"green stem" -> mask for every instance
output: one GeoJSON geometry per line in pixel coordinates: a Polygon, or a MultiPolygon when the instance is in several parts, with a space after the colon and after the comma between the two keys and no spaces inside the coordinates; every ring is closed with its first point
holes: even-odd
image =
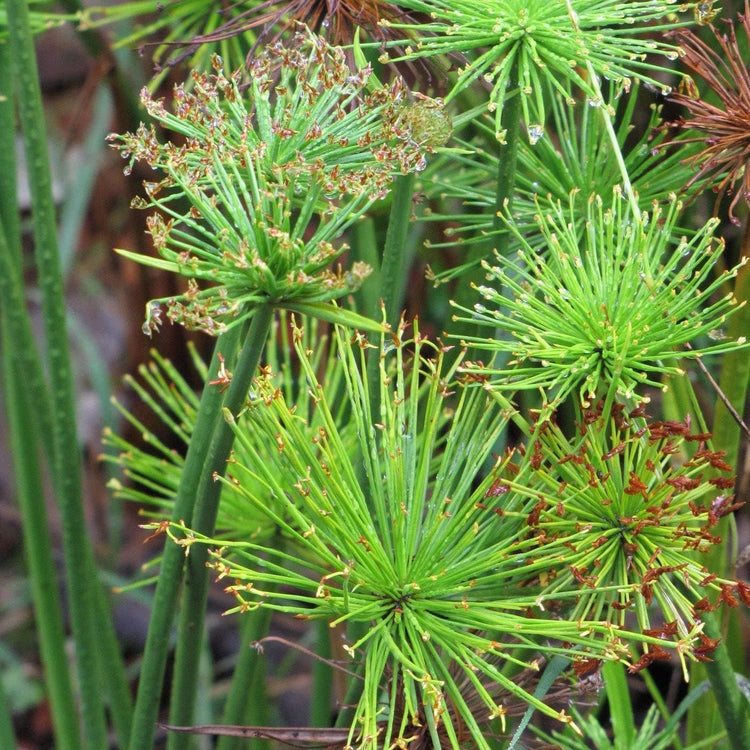
{"type": "Polygon", "coordinates": [[[316,647],[315,652],[317,657],[312,666],[311,726],[316,727],[329,727],[331,722],[331,703],[333,680],[333,670],[329,662],[332,656],[331,641],[331,629],[326,621],[319,621],[315,623],[316,641],[316,647]]]}
{"type": "Polygon", "coordinates": [[[22,519],[23,540],[35,616],[36,627],[47,692],[53,719],[56,746],[62,750],[76,750],[81,746],[65,643],[63,620],[59,602],[57,574],[52,554],[53,547],[47,524],[47,514],[38,449],[39,420],[28,417],[44,407],[45,399],[36,400],[36,393],[30,389],[26,372],[35,352],[30,326],[22,295],[19,269],[11,265],[12,252],[5,242],[5,234],[0,230],[0,296],[3,300],[1,329],[3,378],[9,427],[9,439],[16,477],[17,496],[22,519]]]}
{"type": "MultiPolygon", "coordinates": [[[[744,414],[750,379],[750,349],[744,348],[725,354],[722,358],[722,366],[719,387],[737,413],[744,414]]],[[[739,304],[745,304],[730,318],[727,334],[729,338],[736,339],[750,331],[750,220],[743,229],[742,246],[742,257],[748,261],[740,270],[736,278],[733,293],[739,304]]],[[[733,466],[737,466],[741,436],[739,427],[721,398],[717,398],[712,429],[712,449],[726,451],[725,460],[733,466]]],[[[711,550],[707,563],[708,569],[722,577],[730,573],[730,562],[726,543],[718,545],[711,550]]],[[[721,518],[715,533],[727,540],[729,536],[731,518],[721,518]]],[[[739,652],[732,657],[741,657],[744,648],[738,643],[739,652]]],[[[740,670],[742,663],[734,662],[740,670]]]]}
{"type": "Polygon", "coordinates": [[[357,311],[374,320],[380,319],[380,290],[382,286],[380,279],[380,265],[381,261],[378,251],[374,220],[370,217],[365,217],[357,221],[354,227],[351,255],[353,260],[357,260],[367,263],[373,270],[371,274],[365,281],[355,295],[357,303],[357,311]]]}
{"type": "MultiPolygon", "coordinates": [[[[97,627],[99,648],[98,653],[102,675],[102,685],[113,727],[118,739],[118,747],[124,748],[128,746],[133,715],[133,703],[131,690],[112,617],[102,617],[97,618],[97,627]]],[[[98,584],[95,588],[95,608],[98,613],[112,612],[109,598],[92,559],[90,557],[92,580],[96,580],[98,584]]]]}
{"type": "Polygon", "coordinates": [[[610,710],[611,721],[615,739],[615,747],[633,747],[636,731],[630,695],[624,665],[618,662],[606,662],[602,668],[602,675],[606,688],[606,692],[610,710]]]}
{"type": "MultiPolygon", "coordinates": [[[[136,700],[129,750],[141,750],[152,747],[169,646],[169,639],[181,581],[184,561],[184,551],[177,544],[167,544],[164,549],[152,610],[136,700]]],[[[219,419],[223,396],[219,388],[209,382],[216,379],[221,365],[220,356],[228,363],[233,363],[239,345],[240,331],[236,326],[220,337],[217,341],[198,409],[192,438],[186,456],[171,520],[191,524],[196,498],[196,491],[202,475],[212,436],[219,419]]]]}
{"type": "MultiPolygon", "coordinates": [[[[729,746],[734,750],[750,750],[750,723],[747,718],[747,702],[738,687],[726,644],[722,641],[710,656],[712,660],[703,665],[712,688],[719,714],[726,730],[729,746]]],[[[722,637],[719,624],[712,614],[706,612],[703,617],[705,634],[710,638],[715,639],[722,637]]]]}
{"type": "MultiPolygon", "coordinates": [[[[397,178],[393,186],[391,210],[379,273],[380,291],[386,322],[395,330],[398,326],[402,303],[403,277],[407,270],[404,258],[407,238],[412,212],[412,203],[416,174],[410,173],[397,178]]],[[[380,354],[379,347],[371,352],[368,358],[367,371],[368,383],[378,383],[379,358],[380,354]]],[[[379,414],[379,387],[371,390],[371,408],[374,415],[379,414]]]]}
{"type": "MultiPolygon", "coordinates": [[[[57,572],[53,557],[42,478],[43,474],[38,448],[40,435],[51,435],[49,396],[24,299],[20,226],[17,204],[13,78],[8,45],[0,46],[0,137],[4,142],[0,152],[0,297],[0,333],[9,439],[16,474],[17,494],[21,514],[24,545],[45,683],[55,730],[56,746],[62,750],[74,750],[80,746],[80,736],[66,651],[63,620],[58,593],[57,572]]],[[[0,746],[12,747],[15,743],[6,744],[0,736],[0,746]]],[[[51,456],[52,448],[50,444],[45,446],[51,456]]]]}
{"type": "MultiPolygon", "coordinates": [[[[496,183],[495,210],[493,218],[493,230],[499,230],[503,227],[502,216],[511,212],[516,181],[518,146],[520,135],[521,105],[521,97],[517,81],[518,75],[517,66],[515,62],[510,81],[511,93],[503,102],[502,123],[502,128],[504,132],[504,140],[500,145],[498,153],[498,167],[496,183]]],[[[480,246],[480,251],[485,249],[480,246]]]]}
{"type": "Polygon", "coordinates": [[[105,612],[96,612],[97,605],[95,589],[100,583],[90,575],[95,565],[88,541],[82,502],[82,482],[79,443],[76,432],[72,377],[66,330],[64,295],[56,236],[56,215],[52,199],[45,125],[33,41],[30,28],[27,3],[23,0],[8,0],[6,5],[10,38],[32,200],[36,263],[38,271],[48,369],[51,378],[52,440],[54,447],[54,483],[60,506],[66,577],[76,653],[86,748],[104,748],[108,745],[97,654],[98,630],[95,619],[110,616],[105,612]]]}
{"type": "MultiPolygon", "coordinates": [[[[192,723],[196,696],[197,674],[194,664],[194,655],[199,652],[203,634],[209,575],[206,565],[209,549],[203,545],[193,545],[186,562],[184,601],[180,615],[170,716],[170,724],[184,726],[192,723]]],[[[216,426],[200,481],[191,526],[196,532],[210,537],[214,531],[222,485],[216,481],[216,476],[223,476],[226,470],[228,457],[234,440],[234,433],[227,420],[220,420],[216,426]]],[[[274,308],[269,304],[259,307],[255,312],[224,400],[224,408],[236,416],[245,405],[248,391],[265,347],[273,318],[274,308]]],[[[173,750],[185,747],[185,739],[173,733],[168,740],[167,747],[173,750]]]]}
{"type": "MultiPolygon", "coordinates": [[[[750,381],[750,350],[742,349],[723,355],[719,387],[737,413],[743,414],[750,381]]],[[[712,429],[712,449],[726,452],[725,459],[731,466],[737,466],[741,434],[739,427],[722,400],[717,398],[712,429]]],[[[716,699],[710,694],[699,700],[689,714],[687,735],[688,741],[694,743],[711,735],[718,727],[716,699]]],[[[742,619],[737,609],[724,608],[723,617],[724,642],[734,670],[742,672],[745,667],[745,643],[742,633],[742,619]]],[[[750,330],[750,264],[746,264],[735,278],[734,297],[745,305],[730,318],[727,335],[735,339],[750,330]]],[[[711,548],[704,562],[708,570],[721,576],[732,577],[732,564],[727,544],[733,532],[732,525],[735,520],[731,517],[720,518],[714,533],[722,538],[723,542],[711,548]]],[[[750,258],[750,223],[746,222],[743,231],[741,257],[750,258]]],[[[697,684],[705,677],[711,678],[705,665],[697,664],[691,671],[691,679],[697,684]]]]}
{"type": "Polygon", "coordinates": [[[408,270],[404,261],[406,255],[407,237],[411,221],[413,206],[413,195],[416,178],[415,172],[398,177],[394,183],[392,193],[392,202],[380,271],[381,296],[385,310],[386,320],[394,330],[398,325],[403,301],[400,292],[404,287],[403,279],[408,270]]]}
{"type": "MultiPolygon", "coordinates": [[[[503,217],[511,212],[516,184],[518,150],[521,126],[521,95],[518,83],[518,65],[514,62],[509,81],[508,94],[503,100],[501,118],[501,130],[504,139],[499,145],[495,197],[495,210],[493,218],[493,230],[500,230],[503,226],[503,217]]],[[[471,264],[470,270],[460,277],[460,284],[453,299],[459,305],[470,310],[479,299],[474,287],[485,283],[485,272],[480,263],[490,255],[495,242],[501,243],[498,249],[501,255],[508,256],[508,249],[504,245],[510,235],[493,234],[492,244],[481,242],[474,244],[468,254],[467,263],[471,264]]],[[[475,325],[470,325],[462,334],[469,336],[481,336],[481,329],[475,325]]],[[[478,356],[476,352],[468,351],[467,356],[468,361],[474,359],[478,356]]],[[[456,355],[460,348],[456,347],[456,355]]]]}
{"type": "MultiPolygon", "coordinates": [[[[641,222],[640,208],[624,160],[612,119],[613,114],[605,103],[598,77],[591,62],[587,59],[585,63],[590,82],[600,103],[600,109],[608,136],[623,180],[623,191],[631,206],[634,222],[641,222]]],[[[579,29],[576,14],[572,6],[571,0],[565,0],[573,27],[578,33],[579,29]]]]}
{"type": "MultiPolygon", "coordinates": [[[[258,670],[261,654],[252,644],[264,637],[268,631],[271,617],[271,609],[261,608],[242,616],[242,625],[240,639],[240,653],[233,673],[230,691],[223,711],[221,723],[225,725],[241,725],[243,721],[250,696],[258,670]]],[[[218,741],[216,750],[240,750],[243,746],[239,738],[226,736],[221,736],[218,741]]]]}
{"type": "Polygon", "coordinates": [[[16,746],[11,709],[4,686],[0,683],[0,746],[10,748],[16,746]]]}

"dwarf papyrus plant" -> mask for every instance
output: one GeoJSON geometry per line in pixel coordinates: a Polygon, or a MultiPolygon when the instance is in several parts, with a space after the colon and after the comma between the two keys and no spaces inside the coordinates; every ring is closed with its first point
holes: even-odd
{"type": "MultiPolygon", "coordinates": [[[[623,626],[628,613],[633,612],[640,632],[675,639],[686,676],[684,652],[705,661],[717,644],[702,634],[700,643],[691,643],[703,613],[720,604],[750,603],[750,585],[713,574],[701,563],[712,546],[723,541],[714,532],[719,520],[742,506],[733,496],[734,479],[722,453],[707,448],[711,434],[692,431],[690,417],[681,422],[647,420],[643,405],[627,413],[622,404],[615,404],[611,416],[602,414],[602,404],[583,410],[576,435],[568,438],[553,419],[541,422],[519,465],[507,467],[506,491],[528,493],[538,499],[533,511],[524,518],[530,533],[515,546],[527,566],[537,572],[543,592],[566,591],[578,585],[580,597],[567,616],[576,619],[603,619],[623,626]]],[[[670,658],[669,652],[650,644],[641,658],[629,667],[635,672],[657,659],[670,658]]]]}
{"type": "MultiPolygon", "coordinates": [[[[464,747],[469,737],[478,747],[489,748],[487,733],[504,727],[505,706],[499,696],[524,701],[567,723],[568,715],[545,704],[511,678],[505,668],[511,665],[533,667],[544,654],[633,661],[629,640],[666,648],[668,641],[660,635],[632,633],[611,622],[547,616],[549,602],[564,609],[578,599],[577,581],[565,592],[543,593],[536,583],[536,573],[513,549],[529,534],[526,519],[539,499],[527,493],[504,492],[501,477],[511,457],[496,458],[492,474],[481,470],[513,411],[484,390],[455,381],[455,367],[444,369],[444,349],[401,327],[381,351],[377,382],[365,378],[368,342],[339,329],[336,343],[346,382],[345,401],[357,434],[359,457],[351,455],[322,384],[299,340],[296,347],[308,388],[316,395],[317,428],[313,428],[275,386],[271,373],[262,373],[251,391],[243,414],[233,422],[237,440],[250,455],[262,441],[277,448],[244,464],[232,459],[225,484],[275,523],[289,543],[282,549],[244,538],[213,540],[174,524],[163,528],[192,555],[195,543],[217,545],[210,564],[237,599],[236,613],[267,607],[305,619],[324,619],[332,626],[355,621],[364,627],[360,639],[345,646],[352,659],[364,661],[362,690],[350,730],[349,747],[386,748],[428,737],[432,747],[464,747]],[[503,495],[503,511],[495,507],[496,496],[503,495]]],[[[697,633],[684,633],[687,644],[697,633]]]]}
{"type": "Polygon", "coordinates": [[[679,47],[667,41],[640,36],[638,24],[649,25],[651,32],[674,28],[683,22],[674,20],[673,11],[680,7],[672,0],[637,2],[614,2],[610,0],[574,0],[550,2],[546,0],[491,0],[480,7],[470,0],[406,0],[402,6],[431,18],[423,23],[383,22],[422,38],[406,48],[404,58],[411,59],[440,55],[455,56],[459,61],[458,79],[449,100],[478,79],[490,83],[489,108],[496,113],[497,137],[504,140],[506,126],[502,119],[503,109],[511,96],[520,96],[520,108],[531,143],[538,141],[545,133],[546,111],[546,85],[552,85],[567,101],[573,101],[567,83],[571,83],[599,108],[604,103],[597,77],[608,78],[626,90],[634,77],[662,89],[666,88],[653,74],[664,67],[653,62],[650,56],[656,53],[676,60],[679,47]]]}
{"type": "MultiPolygon", "coordinates": [[[[331,265],[347,248],[340,236],[375,202],[386,196],[393,177],[423,168],[429,144],[420,143],[409,113],[410,103],[400,78],[385,87],[372,80],[369,66],[352,70],[341,51],[307,31],[288,44],[272,44],[253,60],[245,82],[244,71],[225,73],[220,58],[213,58],[214,73],[194,73],[192,87],[176,86],[170,102],[154,99],[144,90],[141,99],[153,120],[172,134],[173,141],[161,141],[154,126],[141,125],[136,132],[110,137],[131,169],[136,161],[157,173],[134,206],[152,211],[147,222],[158,257],[121,251],[126,257],[187,278],[186,292],[149,303],[144,330],[152,333],[166,317],[186,327],[219,336],[184,463],[173,508],[175,520],[192,521],[204,534],[213,532],[219,501],[219,486],[211,478],[224,473],[234,436],[220,416],[220,408],[238,412],[263,351],[275,308],[285,308],[365,329],[380,330],[382,325],[332,303],[357,288],[370,269],[362,262],[345,269],[331,265]]],[[[164,553],[142,670],[130,748],[138,750],[151,744],[172,619],[183,562],[179,549],[167,546],[164,553]]],[[[197,552],[187,563],[190,580],[181,615],[171,717],[175,723],[189,723],[194,703],[196,674],[191,661],[200,644],[206,593],[206,571],[197,552]]]]}
{"type": "Polygon", "coordinates": [[[168,319],[215,335],[245,320],[257,304],[266,303],[339,319],[345,314],[319,304],[343,296],[356,289],[370,269],[360,262],[347,269],[329,267],[347,248],[339,236],[374,203],[386,195],[393,176],[423,168],[425,148],[413,137],[406,90],[399,78],[387,87],[369,84],[370,68],[351,71],[342,52],[310,34],[298,35],[294,47],[272,46],[252,62],[248,83],[243,85],[241,71],[225,75],[220,58],[214,58],[215,74],[193,73],[193,88],[176,87],[171,106],[143,91],[143,101],[151,117],[180,139],[161,143],[153,126],[141,126],[136,133],[113,136],[114,145],[131,164],[141,161],[164,176],[145,185],[146,196],[133,202],[136,208],[156,209],[147,222],[159,259],[122,250],[124,256],[189,278],[187,293],[150,303],[144,330],[159,328],[164,304],[168,319]]]}
{"type": "Polygon", "coordinates": [[[606,207],[602,197],[591,195],[587,205],[587,220],[581,237],[573,195],[567,208],[555,203],[539,202],[536,220],[545,245],[543,254],[533,248],[517,230],[518,260],[498,259],[498,265],[485,264],[489,278],[513,293],[509,298],[489,284],[477,288],[488,304],[476,302],[471,320],[511,332],[508,338],[471,338],[472,345],[489,353],[508,352],[513,359],[501,370],[481,367],[483,373],[491,375],[498,390],[540,389],[547,404],[558,404],[570,394],[585,404],[605,396],[607,413],[615,401],[648,398],[641,389],[645,386],[661,387],[663,375],[684,373],[675,358],[730,351],[746,344],[745,339],[724,340],[723,327],[728,315],[738,307],[730,291],[721,290],[727,280],[738,274],[739,266],[712,277],[712,270],[722,252],[723,243],[712,236],[718,220],[712,220],[691,235],[673,234],[682,204],[673,200],[665,211],[658,206],[634,222],[630,203],[616,189],[606,207]],[[681,349],[696,339],[704,343],[681,349]]]}

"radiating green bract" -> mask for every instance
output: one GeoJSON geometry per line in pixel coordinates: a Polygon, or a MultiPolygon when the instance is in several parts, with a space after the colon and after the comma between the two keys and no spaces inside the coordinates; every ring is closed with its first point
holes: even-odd
{"type": "Polygon", "coordinates": [[[512,359],[506,367],[482,370],[499,390],[540,389],[548,403],[555,405],[571,393],[587,404],[597,398],[647,400],[643,386],[662,387],[662,375],[682,373],[674,359],[728,351],[746,345],[745,339],[725,340],[721,327],[738,304],[722,286],[737,274],[740,266],[711,277],[724,244],[712,236],[718,220],[711,220],[691,236],[673,236],[680,203],[674,200],[664,212],[659,206],[636,223],[629,203],[615,190],[608,209],[599,196],[590,197],[585,231],[581,238],[573,197],[568,207],[540,202],[536,220],[547,250],[541,255],[512,226],[521,247],[516,261],[499,260],[497,267],[485,264],[490,278],[513,294],[508,298],[488,284],[477,289],[489,304],[477,303],[468,320],[509,332],[510,337],[474,337],[469,340],[479,350],[510,353],[512,359]]]}
{"type": "MultiPolygon", "coordinates": [[[[169,320],[216,335],[248,318],[256,304],[270,303],[278,307],[329,302],[354,291],[370,271],[363,262],[346,269],[329,267],[347,248],[340,236],[376,202],[386,196],[394,176],[423,168],[430,145],[415,140],[407,95],[400,78],[387,87],[370,85],[370,68],[351,71],[342,52],[310,33],[298,36],[293,46],[273,45],[252,62],[248,84],[243,86],[241,71],[226,76],[217,57],[214,75],[194,73],[192,90],[177,86],[171,108],[143,92],[143,101],[152,118],[179,137],[179,142],[159,142],[153,126],[110,139],[132,168],[134,162],[143,162],[161,174],[158,181],[145,183],[146,197],[133,202],[136,208],[157,209],[148,218],[148,229],[160,258],[120,250],[128,258],[186,276],[189,289],[182,295],[154,301],[147,308],[146,332],[161,325],[163,303],[169,320]]],[[[327,306],[331,318],[346,323],[334,306],[327,306]]],[[[358,326],[368,325],[360,315],[358,326]]]]}
{"type": "Polygon", "coordinates": [[[624,2],[613,0],[492,0],[480,3],[470,0],[407,0],[400,5],[433,19],[420,24],[387,22],[392,29],[403,28],[409,35],[408,46],[402,60],[452,54],[459,62],[458,79],[449,99],[478,79],[491,83],[490,108],[497,112],[498,139],[504,139],[499,120],[507,96],[520,95],[523,117],[530,141],[536,142],[544,135],[545,121],[544,82],[556,88],[565,96],[570,96],[564,83],[569,82],[582,91],[596,107],[603,104],[598,84],[587,75],[586,67],[589,63],[595,74],[628,88],[633,77],[662,89],[666,88],[654,75],[665,68],[649,59],[655,53],[676,60],[680,47],[644,35],[644,31],[656,32],[684,25],[673,13],[681,8],[672,0],[624,2]],[[515,68],[519,80],[511,80],[515,68]]]}

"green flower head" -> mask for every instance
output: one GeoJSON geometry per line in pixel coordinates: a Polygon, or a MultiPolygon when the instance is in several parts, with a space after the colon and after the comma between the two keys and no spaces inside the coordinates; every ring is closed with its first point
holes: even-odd
{"type": "MultiPolygon", "coordinates": [[[[238,449],[271,443],[275,448],[244,463],[232,460],[224,483],[253,507],[267,514],[288,541],[284,548],[229,534],[213,541],[173,523],[166,531],[187,550],[195,543],[215,545],[212,566],[238,600],[234,612],[266,607],[305,619],[323,619],[333,626],[346,622],[361,623],[361,638],[345,647],[353,659],[364,660],[362,693],[351,728],[350,745],[369,750],[405,745],[427,732],[434,747],[464,748],[458,736],[463,727],[483,750],[493,718],[502,725],[507,699],[523,701],[567,723],[569,716],[542,703],[505,673],[505,664],[534,668],[545,655],[631,660],[628,640],[662,641],[658,638],[630,633],[610,622],[549,618],[546,597],[534,584],[535,571],[520,564],[514,546],[529,534],[526,520],[538,498],[511,492],[482,470],[511,414],[484,390],[455,383],[452,370],[444,369],[444,350],[402,329],[381,351],[378,380],[365,378],[367,341],[338,330],[337,352],[347,387],[335,398],[325,391],[309,362],[310,353],[298,344],[296,349],[318,412],[313,430],[266,374],[259,378],[241,418],[235,424],[238,449]],[[338,411],[356,428],[358,456],[347,449],[338,411]],[[523,663],[513,652],[515,646],[525,649],[523,663]]],[[[579,592],[554,592],[549,600],[575,602],[579,592]]],[[[506,459],[495,458],[496,472],[502,473],[506,459]]]]}
{"type": "Polygon", "coordinates": [[[647,58],[655,53],[674,59],[679,55],[679,47],[645,36],[644,32],[656,32],[682,25],[672,18],[675,0],[620,2],[612,0],[491,0],[481,3],[470,0],[408,0],[400,5],[410,10],[425,14],[435,20],[419,24],[389,24],[394,27],[408,29],[410,34],[421,35],[421,39],[406,49],[407,59],[439,55],[457,55],[465,61],[450,99],[478,78],[491,83],[490,108],[497,110],[498,118],[506,97],[520,92],[522,109],[531,142],[538,140],[544,132],[545,109],[543,80],[548,82],[569,98],[565,82],[569,82],[584,92],[594,106],[602,104],[599,88],[591,73],[616,82],[627,88],[631,78],[638,78],[660,88],[665,87],[652,76],[662,67],[647,58]]]}
{"type": "Polygon", "coordinates": [[[722,327],[728,315],[739,307],[731,293],[723,292],[724,283],[738,272],[739,266],[713,276],[713,270],[724,246],[711,235],[718,221],[712,220],[691,236],[675,237],[675,223],[681,207],[675,200],[664,210],[658,206],[635,222],[628,202],[616,190],[608,210],[600,198],[593,195],[588,204],[588,218],[582,238],[573,199],[567,210],[555,203],[539,210],[536,220],[547,250],[541,255],[512,227],[521,246],[517,262],[500,259],[498,267],[487,264],[488,278],[510,292],[506,297],[490,284],[477,288],[488,304],[477,303],[469,320],[510,333],[510,337],[471,337],[472,346],[489,353],[508,352],[512,360],[502,369],[482,368],[500,390],[541,389],[548,400],[559,401],[574,392],[585,404],[599,397],[648,400],[635,390],[646,385],[662,388],[662,375],[682,373],[674,359],[727,351],[747,344],[744,338],[734,341],[723,339],[722,327]],[[706,341],[684,350],[679,348],[699,339],[706,341]]]}
{"type": "Polygon", "coordinates": [[[214,335],[244,320],[258,303],[286,304],[319,303],[339,298],[357,288],[370,269],[360,262],[345,270],[329,266],[347,248],[337,238],[373,204],[387,194],[393,176],[423,168],[429,144],[420,144],[412,129],[406,92],[400,80],[387,87],[371,85],[369,67],[352,72],[342,52],[309,33],[299,36],[292,48],[274,44],[252,62],[248,85],[242,85],[240,71],[226,77],[216,57],[214,75],[194,73],[192,90],[176,87],[171,108],[143,92],[143,102],[153,119],[177,135],[177,141],[160,143],[153,126],[111,138],[131,169],[134,161],[141,161],[164,176],[145,185],[146,199],[136,199],[135,207],[156,209],[147,222],[159,259],[120,251],[136,261],[181,274],[189,280],[187,291],[180,297],[158,300],[149,305],[145,331],[159,327],[162,303],[170,320],[214,335]]]}
{"type": "MultiPolygon", "coordinates": [[[[530,534],[516,546],[520,559],[537,571],[544,593],[578,591],[579,596],[569,618],[605,619],[622,626],[628,613],[634,613],[640,632],[681,642],[680,654],[706,656],[705,643],[695,637],[703,613],[721,604],[750,603],[750,586],[714,575],[701,563],[712,546],[722,541],[715,531],[719,520],[741,506],[732,493],[734,478],[723,454],[709,449],[710,434],[692,431],[689,416],[683,421],[650,421],[641,407],[628,413],[618,403],[609,418],[601,413],[600,408],[583,410],[578,435],[568,439],[552,419],[539,425],[521,473],[507,482],[510,492],[535,495],[539,500],[526,519],[530,534]],[[654,605],[662,612],[653,625],[654,605]]],[[[631,665],[632,672],[667,654],[662,648],[651,645],[642,657],[631,665]]]]}

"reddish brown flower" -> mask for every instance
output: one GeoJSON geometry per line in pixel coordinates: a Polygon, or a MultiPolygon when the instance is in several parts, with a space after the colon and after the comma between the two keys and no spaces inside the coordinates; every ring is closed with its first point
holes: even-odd
{"type": "MultiPolygon", "coordinates": [[[[722,35],[713,24],[709,25],[721,49],[721,55],[689,29],[679,29],[668,33],[683,49],[685,54],[682,60],[719,98],[721,106],[711,104],[698,94],[695,83],[687,77],[681,90],[670,95],[671,100],[684,106],[690,114],[689,118],[681,118],[669,125],[700,132],[670,143],[703,143],[703,149],[687,161],[698,169],[686,188],[703,181],[715,183],[718,204],[725,195],[733,195],[728,212],[733,223],[739,223],[733,212],[741,197],[750,204],[750,170],[746,169],[750,156],[750,72],[738,43],[733,22],[727,20],[728,32],[722,35]]],[[[745,12],[738,17],[750,41],[750,0],[745,0],[745,12]]]]}

